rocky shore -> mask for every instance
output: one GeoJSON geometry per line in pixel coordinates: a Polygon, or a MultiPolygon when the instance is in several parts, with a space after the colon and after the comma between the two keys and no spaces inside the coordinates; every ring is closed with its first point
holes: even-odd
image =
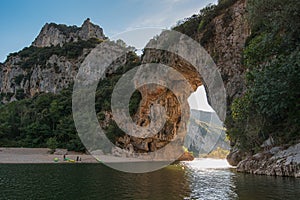
{"type": "Polygon", "coordinates": [[[245,155],[238,151],[234,151],[229,154],[227,158],[228,162],[232,165],[237,166],[237,171],[240,172],[262,175],[283,176],[287,176],[300,178],[300,143],[289,147],[275,147],[253,155],[245,155]]]}

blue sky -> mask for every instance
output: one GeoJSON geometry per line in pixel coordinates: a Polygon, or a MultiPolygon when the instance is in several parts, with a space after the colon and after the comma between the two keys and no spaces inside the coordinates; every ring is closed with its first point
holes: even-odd
{"type": "Polygon", "coordinates": [[[86,18],[90,17],[92,22],[99,25],[104,29],[104,33],[109,37],[124,31],[130,30],[136,28],[150,27],[169,28],[175,24],[179,20],[199,12],[199,10],[210,3],[216,3],[218,0],[113,0],[60,0],[43,1],[37,0],[0,0],[0,25],[1,29],[0,36],[0,62],[4,62],[9,53],[18,51],[25,47],[30,45],[39,32],[43,25],[48,22],[53,22],[61,24],[74,25],[80,26],[86,18]]]}

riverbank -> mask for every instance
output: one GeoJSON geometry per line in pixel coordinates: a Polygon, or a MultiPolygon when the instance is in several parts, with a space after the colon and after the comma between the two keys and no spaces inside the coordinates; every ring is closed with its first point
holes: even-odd
{"type": "Polygon", "coordinates": [[[235,163],[237,166],[237,171],[240,172],[256,174],[260,175],[281,176],[287,176],[300,178],[300,143],[289,147],[288,148],[284,147],[274,147],[268,150],[264,150],[263,152],[258,153],[254,155],[249,155],[243,160],[239,161],[243,155],[239,155],[238,153],[231,153],[227,159],[231,163],[235,163]]]}
{"type": "Polygon", "coordinates": [[[93,156],[81,153],[76,152],[72,152],[64,150],[59,151],[54,154],[50,154],[50,149],[44,148],[0,148],[0,164],[6,163],[15,164],[22,163],[26,164],[35,163],[63,163],[76,162],[78,156],[78,159],[81,159],[77,162],[84,163],[96,163],[98,162],[93,156]],[[66,154],[65,157],[71,161],[64,161],[64,154],[66,154]]]}
{"type": "MultiPolygon", "coordinates": [[[[126,157],[122,157],[122,155],[104,155],[103,153],[97,154],[97,152],[94,152],[98,159],[97,159],[91,155],[77,152],[69,151],[65,149],[57,149],[52,155],[50,149],[46,148],[0,148],[0,164],[27,164],[50,163],[97,163],[101,162],[108,163],[115,163],[138,162],[146,162],[149,160],[138,159],[140,158],[126,157]]],[[[186,153],[181,156],[179,161],[190,161],[194,159],[189,153],[186,153]]]]}

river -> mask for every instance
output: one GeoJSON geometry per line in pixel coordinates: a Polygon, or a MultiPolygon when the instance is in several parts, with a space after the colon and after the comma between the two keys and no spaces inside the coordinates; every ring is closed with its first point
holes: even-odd
{"type": "Polygon", "coordinates": [[[163,169],[154,172],[141,174],[132,174],[116,171],[101,164],[4,164],[0,165],[0,199],[151,199],[156,200],[181,199],[228,200],[226,199],[257,200],[263,199],[282,200],[299,199],[300,195],[300,179],[284,177],[271,177],[236,173],[234,169],[230,169],[225,162],[206,159],[199,159],[194,161],[169,166],[163,169]]]}

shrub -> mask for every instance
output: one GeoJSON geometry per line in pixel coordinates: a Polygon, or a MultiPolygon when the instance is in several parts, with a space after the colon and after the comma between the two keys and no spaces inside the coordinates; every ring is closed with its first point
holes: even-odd
{"type": "Polygon", "coordinates": [[[51,150],[51,153],[54,153],[57,147],[58,143],[56,138],[54,137],[52,137],[48,139],[46,145],[47,143],[47,147],[51,150]]]}

